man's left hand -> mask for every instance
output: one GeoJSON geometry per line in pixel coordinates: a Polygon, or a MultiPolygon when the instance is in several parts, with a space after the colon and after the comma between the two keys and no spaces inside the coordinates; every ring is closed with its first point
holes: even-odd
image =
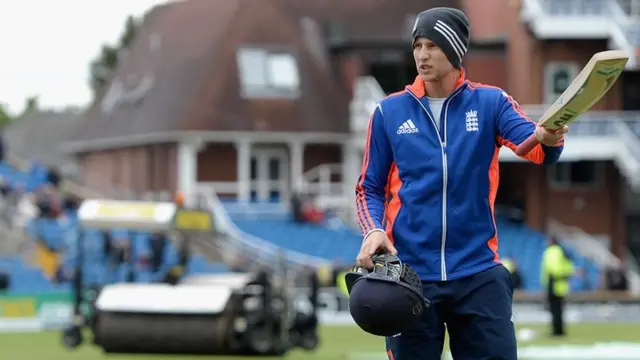
{"type": "Polygon", "coordinates": [[[550,130],[545,128],[541,126],[536,126],[535,133],[536,138],[543,144],[547,146],[555,146],[558,142],[568,131],[568,126],[563,126],[563,127],[556,130],[550,130]]]}

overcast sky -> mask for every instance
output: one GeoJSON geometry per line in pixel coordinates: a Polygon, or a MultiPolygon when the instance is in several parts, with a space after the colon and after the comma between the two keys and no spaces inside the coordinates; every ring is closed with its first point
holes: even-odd
{"type": "Polygon", "coordinates": [[[103,43],[113,43],[117,41],[127,15],[140,15],[156,4],[165,2],[165,0],[0,0],[0,94],[0,102],[6,106],[13,112],[21,111],[26,97],[38,95],[42,105],[49,107],[64,107],[68,105],[85,106],[90,100],[91,93],[88,84],[88,65],[103,43]]]}

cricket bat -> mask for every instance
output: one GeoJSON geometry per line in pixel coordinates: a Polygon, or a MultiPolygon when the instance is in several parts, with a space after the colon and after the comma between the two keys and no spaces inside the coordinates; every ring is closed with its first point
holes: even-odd
{"type": "MultiPolygon", "coordinates": [[[[587,111],[603,97],[617,80],[624,69],[629,58],[623,51],[617,50],[599,52],[595,54],[559,98],[549,107],[538,121],[539,125],[550,131],[559,129],[575,120],[578,116],[587,111]]],[[[539,142],[533,133],[529,138],[516,147],[515,153],[519,156],[523,156],[529,153],[539,142]]]]}

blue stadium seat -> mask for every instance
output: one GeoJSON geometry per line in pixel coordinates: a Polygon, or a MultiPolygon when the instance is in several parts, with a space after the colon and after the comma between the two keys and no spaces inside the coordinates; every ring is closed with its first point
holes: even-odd
{"type": "Polygon", "coordinates": [[[262,238],[280,247],[321,258],[340,261],[347,264],[352,263],[359,250],[361,242],[360,234],[351,229],[336,230],[317,225],[298,224],[291,222],[288,218],[281,220],[253,220],[240,217],[231,217],[235,224],[243,231],[251,235],[262,238]]]}
{"type": "MultiPolygon", "coordinates": [[[[347,264],[352,263],[360,247],[361,241],[361,235],[353,230],[343,229],[337,230],[317,225],[298,224],[291,221],[289,215],[283,216],[279,219],[270,215],[262,217],[254,215],[237,213],[231,213],[231,219],[239,229],[248,234],[260,238],[278,246],[294,251],[329,260],[337,260],[347,264]]],[[[546,240],[544,234],[536,231],[523,224],[517,224],[498,217],[497,222],[499,241],[499,251],[502,258],[509,258],[517,264],[522,274],[524,290],[528,292],[541,292],[540,275],[540,266],[542,259],[542,255],[546,247],[546,240]]],[[[601,270],[594,264],[580,255],[569,246],[565,246],[569,254],[574,258],[577,267],[583,270],[585,276],[572,279],[572,289],[576,291],[593,290],[597,285],[601,270]]],[[[224,205],[229,209],[236,209],[240,206],[233,205],[227,200],[224,205]]]]}
{"type": "MultiPolygon", "coordinates": [[[[70,211],[64,219],[35,219],[28,223],[25,230],[31,238],[41,240],[51,249],[58,251],[61,255],[61,267],[71,271],[78,262],[78,241],[82,238],[84,259],[83,278],[85,284],[104,284],[126,280],[130,264],[121,265],[112,270],[108,265],[103,243],[104,237],[103,232],[92,229],[81,230],[78,225],[77,214],[70,211]]],[[[70,289],[70,282],[56,284],[46,277],[40,267],[28,265],[21,257],[0,257],[0,269],[10,273],[11,279],[10,292],[25,293],[58,291],[70,289]]],[[[0,174],[11,187],[23,187],[28,191],[34,191],[47,182],[47,168],[36,163],[26,172],[20,171],[4,162],[0,162],[0,174]]],[[[136,261],[136,282],[148,282],[161,280],[168,269],[178,262],[178,253],[173,243],[169,242],[166,251],[166,262],[157,273],[153,273],[145,266],[136,261]]],[[[132,232],[125,229],[112,229],[110,233],[114,239],[126,237],[132,240],[134,258],[139,259],[145,258],[150,252],[149,241],[150,233],[132,232]]],[[[216,273],[229,271],[224,264],[209,262],[200,255],[194,255],[187,267],[188,273],[216,273]]]]}
{"type": "Polygon", "coordinates": [[[6,256],[4,257],[0,257],[0,269],[10,275],[10,284],[9,291],[19,293],[39,291],[52,291],[57,290],[57,287],[48,280],[40,269],[27,265],[25,261],[22,258],[13,256],[6,256]]]}
{"type": "MultiPolygon", "coordinates": [[[[245,232],[287,249],[329,260],[336,260],[347,264],[352,263],[360,247],[361,237],[357,231],[347,228],[337,229],[316,225],[302,225],[291,222],[285,206],[280,203],[251,204],[254,215],[242,215],[246,206],[227,199],[224,203],[236,225],[245,232]]],[[[88,284],[103,284],[126,279],[129,265],[125,264],[113,269],[109,268],[104,251],[102,232],[89,229],[80,231],[75,213],[69,213],[65,221],[42,219],[35,220],[28,224],[26,230],[33,238],[42,240],[50,247],[62,253],[61,264],[68,269],[72,269],[78,258],[77,243],[82,236],[85,256],[84,281],[88,284]]],[[[544,235],[521,224],[516,224],[497,218],[500,251],[501,257],[513,259],[521,269],[525,291],[541,291],[539,275],[541,258],[546,245],[544,235]]],[[[35,292],[58,291],[69,288],[69,283],[57,285],[48,280],[40,269],[30,266],[19,257],[0,258],[0,267],[12,275],[11,292],[35,292]]],[[[23,186],[32,191],[46,182],[46,168],[36,164],[28,172],[22,172],[0,161],[0,175],[12,186],[23,186]]],[[[572,279],[571,286],[574,291],[592,290],[597,285],[601,270],[594,264],[581,256],[570,246],[566,246],[568,252],[586,276],[572,279]]],[[[169,268],[178,261],[177,248],[170,242],[166,249],[166,261],[159,271],[153,273],[146,267],[136,263],[137,282],[159,281],[169,268]]],[[[143,258],[150,253],[149,233],[131,232],[124,229],[111,229],[111,235],[115,238],[126,236],[133,242],[133,250],[135,258],[143,258]]],[[[200,255],[194,255],[187,267],[188,274],[215,273],[229,271],[223,264],[209,262],[200,255]]]]}

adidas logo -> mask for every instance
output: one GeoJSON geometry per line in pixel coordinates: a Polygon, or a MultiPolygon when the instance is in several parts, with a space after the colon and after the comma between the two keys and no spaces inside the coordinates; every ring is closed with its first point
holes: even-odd
{"type": "Polygon", "coordinates": [[[397,129],[397,134],[409,134],[418,133],[418,128],[416,127],[411,119],[410,119],[406,121],[397,129]]]}

